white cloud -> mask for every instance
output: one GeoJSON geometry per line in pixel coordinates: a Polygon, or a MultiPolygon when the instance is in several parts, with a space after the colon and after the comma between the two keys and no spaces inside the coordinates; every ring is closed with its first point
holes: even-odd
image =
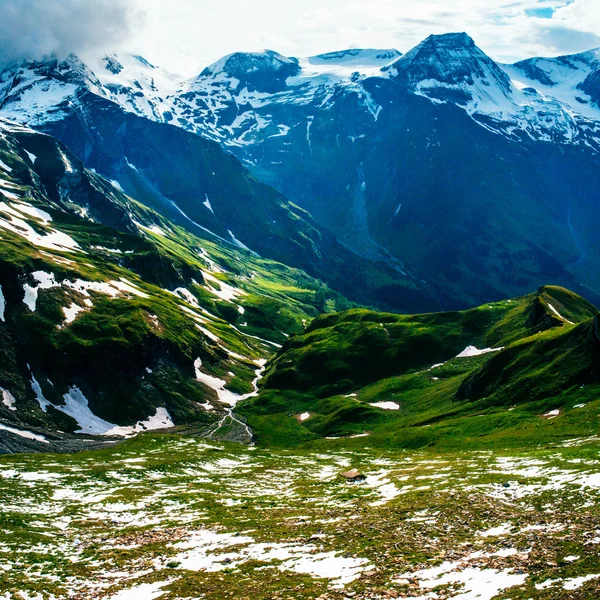
{"type": "Polygon", "coordinates": [[[351,2],[344,0],[182,0],[44,0],[0,0],[0,49],[34,46],[38,51],[56,48],[78,51],[107,50],[125,40],[130,50],[141,53],[157,64],[190,76],[224,55],[239,50],[260,50],[267,47],[289,55],[302,56],[352,47],[396,48],[405,52],[430,34],[466,30],[482,49],[496,59],[508,62],[531,56],[574,52],[600,45],[600,0],[386,0],[351,2]],[[24,27],[24,44],[6,30],[17,31],[24,27]],[[139,20],[139,12],[146,13],[143,27],[139,20]],[[69,15],[57,23],[57,14],[69,15]],[[552,18],[540,18],[549,15],[547,10],[554,11],[552,18]],[[17,17],[21,11],[23,23],[17,17]]]}
{"type": "Polygon", "coordinates": [[[37,0],[0,0],[0,64],[17,60],[38,59],[50,54],[55,54],[62,57],[70,52],[81,53],[100,51],[108,46],[117,47],[131,38],[135,29],[139,29],[140,18],[139,11],[133,9],[131,0],[37,0]]]}

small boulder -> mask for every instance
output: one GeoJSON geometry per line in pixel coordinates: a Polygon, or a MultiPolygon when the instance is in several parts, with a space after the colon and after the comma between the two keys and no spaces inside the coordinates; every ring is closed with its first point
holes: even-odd
{"type": "Polygon", "coordinates": [[[349,482],[360,482],[366,480],[366,476],[356,470],[351,470],[340,474],[344,478],[349,482]]]}

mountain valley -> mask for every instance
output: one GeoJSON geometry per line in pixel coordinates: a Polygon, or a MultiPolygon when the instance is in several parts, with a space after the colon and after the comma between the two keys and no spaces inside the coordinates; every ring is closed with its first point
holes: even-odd
{"type": "Polygon", "coordinates": [[[272,51],[232,53],[186,81],[133,54],[51,56],[8,64],[0,72],[0,544],[0,598],[7,600],[130,600],[255,599],[380,600],[390,598],[449,600],[596,598],[600,592],[600,479],[598,475],[600,423],[600,195],[600,50],[506,64],[491,59],[465,32],[430,36],[409,51],[353,48],[299,59],[272,51]]]}

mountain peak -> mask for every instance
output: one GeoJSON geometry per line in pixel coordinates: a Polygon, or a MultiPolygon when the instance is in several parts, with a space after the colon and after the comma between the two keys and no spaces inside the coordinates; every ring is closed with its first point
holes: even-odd
{"type": "Polygon", "coordinates": [[[238,89],[248,88],[249,91],[255,91],[267,93],[275,93],[284,89],[288,78],[297,75],[300,71],[298,59],[286,57],[272,50],[265,50],[261,52],[237,52],[226,56],[203,70],[198,79],[214,78],[236,80],[238,89]]]}
{"type": "Polygon", "coordinates": [[[510,79],[504,71],[476,45],[472,38],[465,33],[453,33],[440,35],[432,35],[387,67],[382,68],[384,72],[389,71],[391,77],[412,87],[422,87],[427,81],[427,88],[451,87],[455,92],[459,87],[464,101],[471,101],[474,87],[491,89],[499,87],[504,95],[510,93],[510,79]]]}
{"type": "Polygon", "coordinates": [[[437,34],[433,34],[427,37],[422,44],[434,45],[439,47],[450,48],[473,48],[477,46],[474,41],[466,32],[455,32],[457,33],[437,34]]]}

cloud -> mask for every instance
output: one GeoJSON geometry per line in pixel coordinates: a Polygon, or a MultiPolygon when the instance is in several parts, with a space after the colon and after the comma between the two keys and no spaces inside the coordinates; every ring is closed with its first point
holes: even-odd
{"type": "Polygon", "coordinates": [[[63,57],[71,52],[83,55],[89,52],[94,53],[102,50],[118,48],[129,41],[135,27],[143,17],[140,9],[133,11],[129,0],[0,0],[0,65],[27,59],[39,59],[49,55],[63,57]]]}
{"type": "Polygon", "coordinates": [[[511,62],[527,57],[577,52],[600,44],[600,0],[284,0],[131,0],[0,0],[0,61],[39,57],[52,53],[63,55],[72,51],[83,56],[124,49],[144,55],[152,62],[186,76],[194,76],[208,64],[232,52],[270,48],[291,56],[305,56],[352,47],[396,48],[404,53],[431,34],[466,31],[486,53],[496,60],[511,62]]]}

